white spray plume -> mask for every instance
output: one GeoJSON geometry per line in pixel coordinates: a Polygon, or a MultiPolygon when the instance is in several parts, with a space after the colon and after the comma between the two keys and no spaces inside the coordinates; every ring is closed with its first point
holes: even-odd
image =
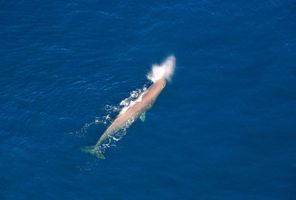
{"type": "Polygon", "coordinates": [[[153,82],[155,82],[160,79],[163,78],[164,78],[169,81],[171,78],[174,72],[175,66],[175,62],[176,60],[174,56],[169,56],[168,58],[159,65],[152,65],[152,69],[150,73],[147,76],[147,78],[153,82]]]}

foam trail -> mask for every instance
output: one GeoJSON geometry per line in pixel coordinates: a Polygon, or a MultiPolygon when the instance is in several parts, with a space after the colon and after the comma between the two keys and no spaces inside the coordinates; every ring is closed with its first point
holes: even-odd
{"type": "Polygon", "coordinates": [[[151,73],[150,71],[146,77],[154,83],[158,80],[162,78],[164,78],[169,81],[170,81],[172,76],[174,72],[175,66],[175,62],[176,60],[174,56],[169,56],[168,58],[159,65],[156,64],[152,65],[151,73]]]}

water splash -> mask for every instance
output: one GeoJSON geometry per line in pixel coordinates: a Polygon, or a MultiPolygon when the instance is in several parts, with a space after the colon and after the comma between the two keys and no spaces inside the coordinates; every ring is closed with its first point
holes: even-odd
{"type": "Polygon", "coordinates": [[[152,67],[151,72],[148,73],[147,77],[150,81],[155,82],[160,79],[163,78],[164,78],[169,81],[170,81],[173,74],[174,73],[175,65],[176,60],[174,56],[169,56],[168,58],[159,65],[155,64],[152,67]]]}
{"type": "Polygon", "coordinates": [[[129,97],[125,99],[120,102],[120,106],[122,106],[120,111],[120,115],[121,114],[125,112],[136,103],[141,101],[143,96],[146,92],[147,91],[147,87],[145,85],[142,89],[138,89],[131,92],[129,97]]]}

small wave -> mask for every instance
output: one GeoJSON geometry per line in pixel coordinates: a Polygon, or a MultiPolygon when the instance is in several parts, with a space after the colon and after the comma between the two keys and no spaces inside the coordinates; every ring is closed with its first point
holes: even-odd
{"type": "Polygon", "coordinates": [[[109,114],[106,115],[102,117],[96,117],[91,121],[84,124],[83,127],[78,130],[74,132],[69,133],[72,134],[73,134],[78,137],[83,137],[88,133],[90,129],[96,126],[100,125],[104,124],[102,125],[106,125],[110,123],[111,123],[111,118],[109,114]]]}

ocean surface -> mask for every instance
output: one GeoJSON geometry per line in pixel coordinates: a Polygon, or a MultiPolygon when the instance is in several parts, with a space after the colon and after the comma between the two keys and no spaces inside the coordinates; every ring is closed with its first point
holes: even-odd
{"type": "Polygon", "coordinates": [[[92,200],[96,199],[109,200],[169,199],[216,200],[296,200],[296,192],[296,0],[286,0],[245,1],[239,0],[133,1],[53,0],[1,0],[0,6],[0,200],[66,200],[92,200]],[[160,63],[170,55],[176,56],[176,69],[173,77],[147,114],[144,124],[139,120],[126,130],[125,135],[105,152],[106,159],[102,160],[81,151],[82,147],[94,144],[118,112],[118,104],[132,92],[149,84],[146,75],[154,63],[160,63]]]}

